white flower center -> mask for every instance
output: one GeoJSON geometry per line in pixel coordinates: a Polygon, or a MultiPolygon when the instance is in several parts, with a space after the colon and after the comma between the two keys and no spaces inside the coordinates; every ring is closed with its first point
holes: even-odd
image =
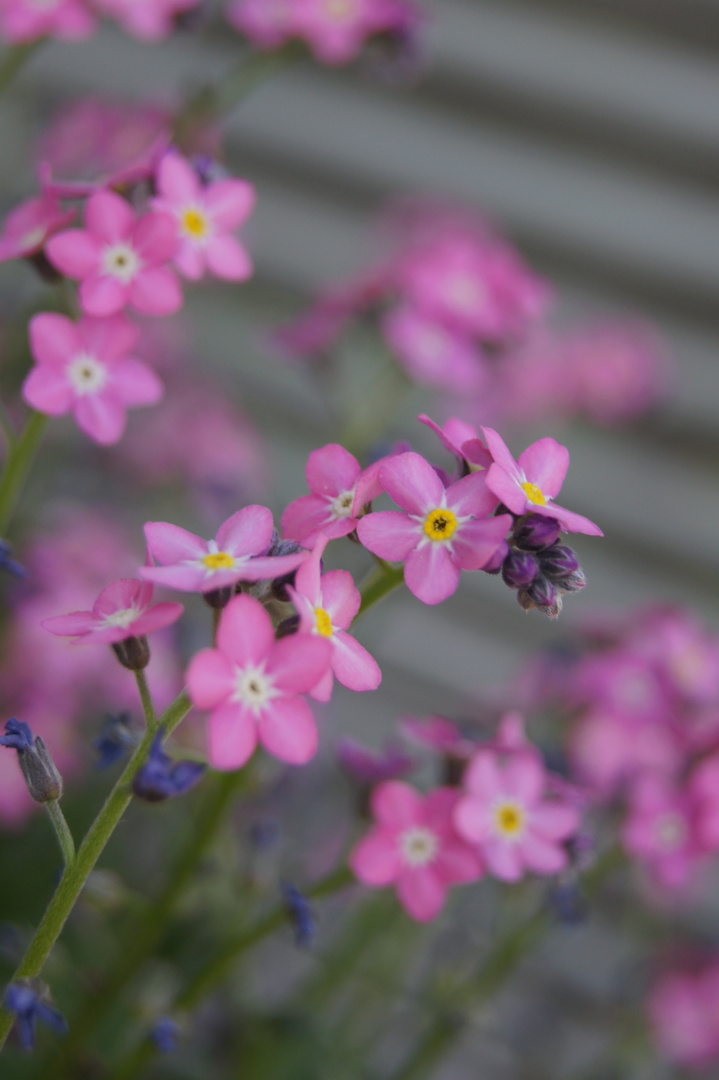
{"type": "Polygon", "coordinates": [[[354,490],[341,492],[331,503],[331,512],[334,518],[344,518],[351,517],[352,513],[352,507],[354,499],[354,490]]]}
{"type": "Polygon", "coordinates": [[[655,835],[660,846],[669,851],[675,850],[683,845],[687,836],[687,829],[685,819],[678,813],[667,813],[659,818],[655,825],[655,835]]]}
{"type": "Polygon", "coordinates": [[[459,311],[471,313],[485,306],[487,298],[486,290],[478,279],[461,274],[457,274],[447,282],[446,295],[451,304],[459,311]]]}
{"type": "Polygon", "coordinates": [[[435,859],[439,848],[439,838],[434,832],[427,828],[416,826],[401,833],[398,839],[401,855],[404,862],[413,867],[417,867],[427,865],[435,859]]]}
{"type": "Polygon", "coordinates": [[[248,665],[246,668],[236,668],[236,684],[233,698],[251,710],[257,717],[270,701],[281,693],[274,687],[272,678],[264,670],[263,666],[248,665]]]}
{"type": "Polygon", "coordinates": [[[82,396],[98,393],[107,382],[108,374],[105,365],[89,354],[79,354],[69,363],[66,369],[66,374],[76,394],[82,396]]]}
{"type": "Polygon", "coordinates": [[[19,245],[22,250],[30,250],[39,247],[43,242],[45,238],[47,230],[45,226],[38,226],[24,234],[19,245]]]}
{"type": "Polygon", "coordinates": [[[102,265],[104,273],[117,279],[124,284],[129,283],[141,268],[142,264],[138,253],[128,244],[120,242],[104,249],[102,260],[102,265]]]}
{"type": "Polygon", "coordinates": [[[104,616],[103,623],[104,628],[116,627],[125,628],[137,619],[141,613],[139,608],[132,607],[127,609],[123,609],[104,616]]]}

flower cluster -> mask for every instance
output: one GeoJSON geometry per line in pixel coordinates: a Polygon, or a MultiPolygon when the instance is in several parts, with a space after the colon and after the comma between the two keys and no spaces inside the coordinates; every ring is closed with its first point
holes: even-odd
{"type": "Polygon", "coordinates": [[[652,987],[648,1001],[648,1012],[656,1043],[664,1056],[676,1064],[708,1075],[706,1070],[719,1061],[719,1032],[715,1021],[719,1007],[719,960],[713,957],[696,969],[666,970],[652,987]]]}
{"type": "Polygon", "coordinates": [[[98,16],[106,16],[114,20],[129,34],[142,40],[153,41],[167,37],[174,30],[177,17],[199,6],[202,0],[142,0],[141,4],[133,0],[46,0],[40,4],[35,0],[0,0],[0,36],[6,41],[13,44],[27,43],[47,36],[70,41],[86,39],[96,31],[98,16]]]}

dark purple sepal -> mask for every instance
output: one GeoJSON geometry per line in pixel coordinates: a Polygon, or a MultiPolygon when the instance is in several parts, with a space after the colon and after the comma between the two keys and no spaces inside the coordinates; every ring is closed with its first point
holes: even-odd
{"type": "Polygon", "coordinates": [[[505,583],[511,588],[518,588],[529,585],[539,575],[539,566],[537,561],[531,553],[514,549],[509,552],[502,565],[502,576],[505,583]]]}
{"type": "Polygon", "coordinates": [[[552,545],[558,540],[561,530],[559,523],[555,519],[536,514],[529,514],[518,519],[514,527],[513,538],[516,545],[521,548],[531,550],[539,550],[552,545]]]}

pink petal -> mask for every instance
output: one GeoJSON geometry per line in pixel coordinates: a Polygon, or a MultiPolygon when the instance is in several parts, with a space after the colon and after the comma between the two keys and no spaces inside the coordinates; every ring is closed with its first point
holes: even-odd
{"type": "Polygon", "coordinates": [[[195,560],[203,558],[208,552],[207,542],[183,529],[173,524],[162,522],[147,522],[144,529],[149,551],[162,565],[179,563],[188,560],[195,560]]]}
{"type": "Polygon", "coordinates": [[[139,636],[146,635],[174,624],[182,615],[184,611],[183,605],[176,602],[162,602],[152,606],[149,610],[140,615],[132,624],[131,628],[134,634],[139,636]]]}
{"type": "Polygon", "coordinates": [[[488,449],[492,455],[493,461],[520,485],[523,481],[522,473],[501,437],[497,432],[490,428],[481,427],[481,431],[488,449]]]}
{"type": "Polygon", "coordinates": [[[395,832],[381,827],[372,831],[355,846],[349,857],[349,865],[353,874],[364,884],[377,887],[388,885],[396,879],[401,866],[398,846],[395,832]]]}
{"type": "Polygon", "coordinates": [[[528,806],[533,805],[540,797],[546,784],[546,775],[543,765],[531,754],[515,753],[510,756],[502,772],[504,793],[509,796],[518,800],[528,806]]]}
{"type": "Polygon", "coordinates": [[[188,240],[182,238],[174,258],[174,263],[183,276],[191,280],[198,280],[203,276],[205,265],[204,249],[188,240]]]}
{"type": "Polygon", "coordinates": [[[472,757],[463,777],[464,787],[470,792],[490,802],[494,801],[503,791],[503,782],[495,754],[491,751],[479,750],[472,757]]]}
{"type": "Polygon", "coordinates": [[[340,629],[333,634],[332,669],[339,682],[349,689],[358,692],[374,690],[379,686],[382,676],[378,665],[369,652],[352,637],[340,629]]]}
{"type": "Polygon", "coordinates": [[[304,764],[315,755],[318,743],[316,723],[310,707],[303,698],[294,695],[271,700],[263,712],[259,722],[259,737],[262,744],[269,752],[283,761],[293,764],[304,764]]]}
{"type": "MultiPolygon", "coordinates": [[[[315,495],[307,495],[299,498],[287,506],[283,514],[281,521],[283,535],[286,539],[292,539],[300,542],[316,534],[332,521],[330,504],[326,499],[315,495]]],[[[354,521],[350,519],[342,519],[341,524],[348,526],[348,533],[354,528],[354,521]]]]}
{"type": "Polygon", "coordinates": [[[224,702],[235,690],[235,670],[230,662],[219,650],[207,648],[201,651],[194,656],[189,665],[186,676],[189,695],[194,704],[201,709],[212,709],[224,702]]]}
{"type": "Polygon", "coordinates": [[[329,496],[333,498],[342,493],[353,489],[361,473],[360,465],[354,456],[339,444],[328,444],[310,453],[306,468],[306,477],[309,488],[313,495],[329,496]]]}
{"type": "Polygon", "coordinates": [[[460,568],[454,563],[448,550],[442,542],[430,542],[410,553],[405,564],[405,583],[412,593],[423,602],[429,605],[441,603],[456,591],[460,577],[460,568]]]}
{"type": "Polygon", "coordinates": [[[312,552],[299,569],[295,577],[295,590],[309,601],[312,608],[324,607],[320,582],[320,573],[321,559],[328,540],[323,535],[314,546],[312,552]]]}
{"type": "Polygon", "coordinates": [[[139,311],[145,314],[160,316],[173,314],[181,308],[183,303],[183,295],[178,279],[173,271],[165,267],[151,267],[141,270],[132,280],[129,287],[129,301],[139,311]]]}
{"type": "Polygon", "coordinates": [[[97,626],[97,620],[91,611],[77,611],[62,615],[48,618],[41,621],[40,625],[50,633],[60,636],[78,636],[90,633],[97,626]]]}
{"type": "Polygon", "coordinates": [[[472,882],[482,877],[484,873],[484,867],[478,853],[468,846],[456,840],[443,842],[438,853],[435,864],[435,872],[446,884],[472,882]]]}
{"type": "Polygon", "coordinates": [[[513,882],[520,880],[523,875],[524,866],[517,844],[511,844],[499,839],[491,838],[482,843],[482,852],[491,873],[502,881],[513,882]]]}
{"type": "Polygon", "coordinates": [[[217,579],[221,577],[222,572],[208,580],[208,575],[204,568],[199,566],[192,566],[174,565],[176,566],[141,567],[139,571],[141,577],[148,581],[183,591],[198,592],[210,591],[214,588],[222,587],[223,581],[217,579]]]}
{"type": "Polygon", "coordinates": [[[85,221],[89,231],[107,243],[113,243],[126,239],[131,231],[136,219],[133,209],[125,199],[109,190],[104,189],[91,196],[86,206],[85,221]]]}
{"type": "Polygon", "coordinates": [[[423,922],[432,920],[439,914],[445,904],[447,889],[432,867],[403,868],[397,878],[396,887],[398,899],[410,916],[416,920],[423,922]]]}
{"type": "Polygon", "coordinates": [[[314,688],[330,666],[332,650],[329,641],[312,635],[296,634],[282,639],[276,643],[272,654],[267,664],[267,673],[273,675],[277,686],[287,694],[308,693],[314,688]]]}
{"type": "Polygon", "coordinates": [[[215,182],[204,191],[204,205],[214,223],[223,231],[233,230],[248,218],[256,205],[257,195],[255,187],[247,181],[236,179],[215,182]]]}
{"type": "Polygon", "coordinates": [[[532,808],[530,830],[548,840],[564,840],[577,831],[580,823],[579,813],[575,807],[567,804],[544,802],[532,808]]]}
{"type": "Polygon", "coordinates": [[[174,151],[170,151],[165,155],[160,163],[157,173],[157,183],[158,189],[163,197],[177,205],[200,200],[202,192],[200,182],[194,170],[183,157],[174,151]]]}
{"type": "Polygon", "coordinates": [[[349,628],[359,609],[361,602],[361,596],[349,572],[342,570],[333,570],[324,575],[321,580],[321,604],[317,605],[323,607],[328,613],[334,625],[344,630],[349,628]]]}
{"type": "Polygon", "coordinates": [[[126,410],[120,401],[109,393],[100,392],[95,394],[89,394],[77,399],[74,409],[75,419],[79,427],[95,441],[102,445],[110,445],[116,443],[121,437],[126,427],[126,410]]]}
{"type": "Polygon", "coordinates": [[[208,753],[210,764],[218,770],[229,771],[240,768],[250,759],[257,745],[257,725],[251,712],[236,703],[229,703],[214,710],[209,720],[208,737],[208,753]]]}
{"type": "Polygon", "coordinates": [[[554,498],[560,491],[569,466],[569,451],[551,437],[545,437],[530,445],[519,457],[518,464],[524,470],[528,481],[538,486],[546,497],[554,498]]]}
{"type": "Polygon", "coordinates": [[[394,828],[401,829],[414,825],[421,820],[422,810],[422,799],[418,792],[411,786],[401,781],[387,781],[377,786],[372,793],[371,802],[372,812],[377,821],[394,828]]]}
{"type": "Polygon", "coordinates": [[[565,531],[576,532],[589,535],[602,536],[604,535],[601,529],[589,519],[552,503],[547,506],[532,506],[532,511],[553,518],[558,521],[565,531]]]}
{"type": "Polygon", "coordinates": [[[273,520],[271,511],[262,505],[250,505],[239,510],[223,523],[217,533],[217,544],[220,551],[226,552],[235,557],[264,553],[272,542],[273,520]]]}
{"type": "Polygon", "coordinates": [[[132,234],[133,245],[140,256],[144,264],[154,266],[168,261],[173,258],[177,250],[179,241],[177,223],[175,219],[167,214],[155,213],[148,213],[137,223],[132,234]]]}
{"type": "Polygon", "coordinates": [[[149,606],[153,598],[154,590],[152,584],[134,579],[121,579],[114,582],[101,591],[93,606],[93,613],[101,617],[109,615],[135,607],[143,609],[149,606]]]}
{"type": "Polygon", "coordinates": [[[498,504],[498,499],[486,485],[486,473],[476,473],[464,477],[450,486],[446,493],[446,505],[458,516],[488,517],[494,513],[498,504]]]}
{"type": "Polygon", "coordinates": [[[83,230],[69,230],[60,233],[51,238],[45,248],[45,253],[52,264],[65,275],[73,279],[81,280],[96,271],[100,261],[101,246],[95,237],[83,230]]]}
{"type": "Polygon", "coordinates": [[[310,692],[310,696],[315,700],[321,702],[328,702],[331,698],[334,685],[334,677],[332,669],[329,667],[323,676],[310,692]]]}
{"type": "Polygon", "coordinates": [[[82,281],[79,290],[79,296],[82,309],[89,315],[101,317],[114,315],[121,311],[127,302],[128,296],[128,288],[117,279],[108,275],[99,275],[93,274],[82,281]]]}
{"type": "Polygon", "coordinates": [[[380,471],[388,458],[384,457],[375,462],[363,471],[357,483],[352,511],[354,516],[358,515],[365,504],[378,497],[384,490],[380,477],[380,471]]]}
{"type": "Polygon", "coordinates": [[[74,402],[74,394],[70,385],[64,375],[41,364],[32,370],[24,382],[22,389],[23,400],[33,408],[47,415],[54,416],[62,415],[70,411],[74,402]]]}
{"type": "Polygon", "coordinates": [[[103,318],[85,317],[77,325],[77,332],[86,351],[104,361],[113,361],[121,359],[133,348],[139,337],[139,328],[122,314],[103,318]]]}
{"type": "Polygon", "coordinates": [[[149,406],[155,404],[162,399],[164,392],[163,384],[153,371],[145,364],[140,361],[132,359],[127,359],[116,364],[113,368],[111,374],[111,381],[112,389],[127,407],[149,406]]]}
{"type": "Polygon", "coordinates": [[[419,454],[409,452],[387,458],[380,471],[380,479],[385,489],[390,496],[401,508],[409,513],[424,517],[433,509],[442,505],[445,492],[444,486],[433,468],[419,454]]]}
{"type": "Polygon", "coordinates": [[[256,666],[265,661],[272,651],[275,643],[274,629],[271,618],[263,606],[254,598],[247,595],[239,595],[232,599],[222,613],[217,636],[217,646],[232,662],[242,667],[250,664],[256,666]]]}
{"type": "Polygon", "coordinates": [[[42,313],[31,318],[29,326],[29,333],[31,353],[37,362],[63,371],[68,363],[83,347],[77,325],[64,316],[50,313],[42,313]]]}
{"type": "Polygon", "coordinates": [[[505,538],[512,526],[513,520],[510,515],[501,515],[497,517],[479,521],[469,521],[458,528],[451,540],[452,556],[455,562],[464,570],[478,570],[490,563],[500,547],[505,543],[505,538]]]}
{"type": "Polygon", "coordinates": [[[361,543],[374,554],[389,561],[398,562],[404,561],[416,547],[422,536],[421,527],[405,514],[398,511],[379,511],[362,517],[357,524],[357,532],[361,543]]]}
{"type": "Polygon", "coordinates": [[[209,239],[205,246],[205,258],[208,268],[218,277],[224,280],[235,281],[245,281],[252,275],[253,271],[252,261],[242,245],[233,236],[214,236],[209,239]]]}
{"type": "Polygon", "coordinates": [[[535,506],[529,503],[528,499],[520,484],[496,463],[491,465],[486,474],[486,481],[488,489],[514,514],[521,515],[525,513],[530,509],[534,512],[535,506]]]}
{"type": "Polygon", "coordinates": [[[567,852],[561,846],[534,835],[525,837],[521,845],[521,852],[524,863],[529,869],[541,874],[555,874],[566,868],[569,861],[567,852]]]}
{"type": "Polygon", "coordinates": [[[249,582],[255,582],[263,580],[271,580],[296,570],[304,561],[307,557],[307,552],[301,551],[297,553],[283,556],[254,557],[246,559],[238,569],[226,573],[234,575],[233,581],[239,580],[249,582]]]}

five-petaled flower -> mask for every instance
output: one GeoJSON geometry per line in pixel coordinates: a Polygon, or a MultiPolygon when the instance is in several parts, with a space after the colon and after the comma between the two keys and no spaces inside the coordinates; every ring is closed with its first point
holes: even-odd
{"type": "Polygon", "coordinates": [[[174,602],[152,603],[154,589],[152,584],[134,579],[121,579],[108,586],[100,593],[91,610],[74,612],[44,619],[41,624],[48,631],[59,636],[70,636],[83,643],[113,644],[134,636],[141,637],[170,625],[179,619],[183,612],[182,604],[174,602]]]}
{"type": "Polygon", "coordinates": [[[307,460],[306,477],[311,494],[298,498],[287,507],[282,517],[283,535],[311,547],[322,533],[328,540],[343,537],[354,531],[364,505],[384,491],[378,479],[381,461],[376,462],[363,471],[355,457],[340,444],[328,444],[311,452],[307,460]]]}

